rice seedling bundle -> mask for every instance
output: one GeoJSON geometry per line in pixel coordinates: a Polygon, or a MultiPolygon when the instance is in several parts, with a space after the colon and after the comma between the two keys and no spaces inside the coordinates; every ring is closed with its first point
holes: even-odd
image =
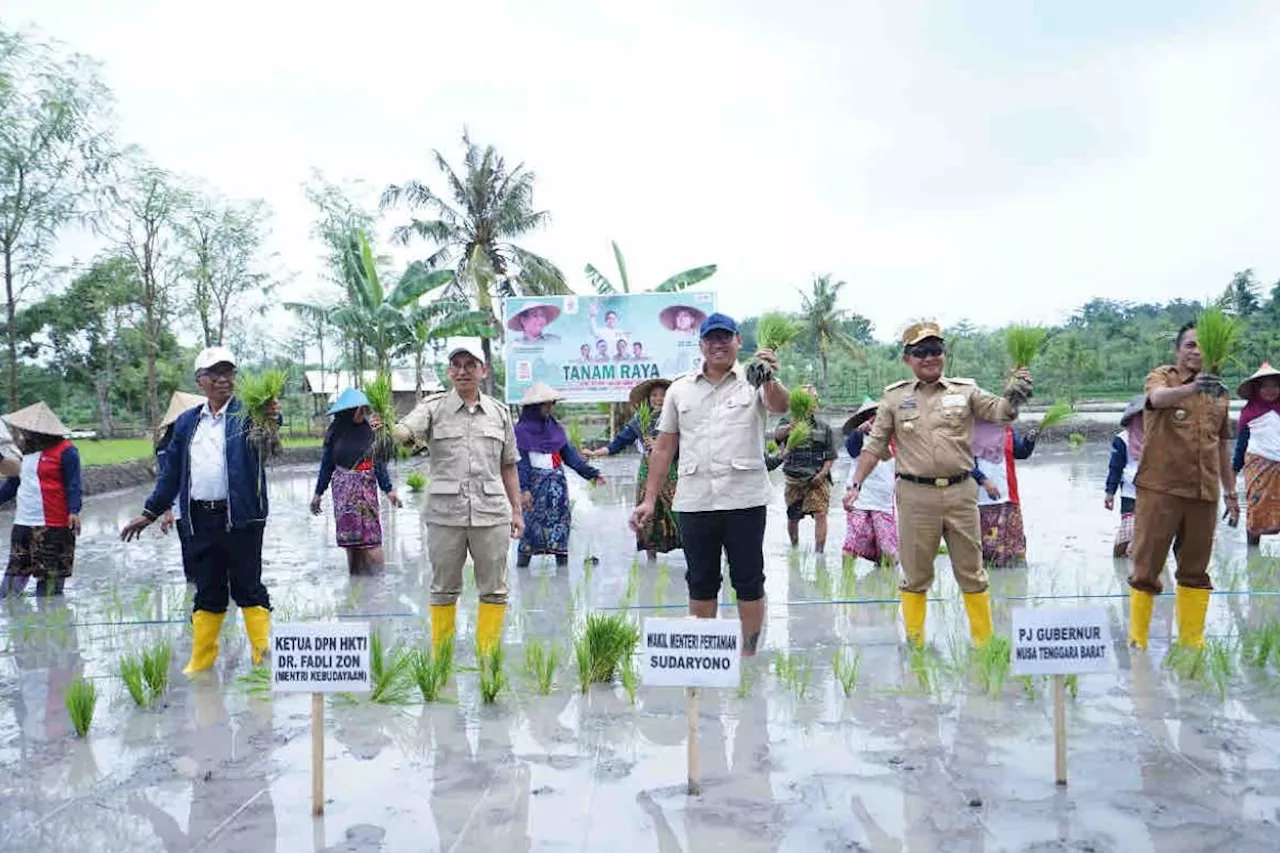
{"type": "Polygon", "coordinates": [[[129,694],[137,706],[146,707],[148,703],[146,688],[144,682],[142,659],[136,655],[127,655],[120,660],[118,667],[119,673],[129,694]]]}
{"type": "MultiPolygon", "coordinates": [[[[800,332],[801,327],[780,313],[768,313],[760,317],[757,324],[756,335],[758,349],[767,349],[776,352],[791,342],[800,332]]],[[[759,387],[774,377],[772,368],[758,358],[754,358],[747,364],[746,377],[753,387],[759,387]]]]}
{"type": "Polygon", "coordinates": [[[650,435],[652,427],[652,411],[651,407],[647,401],[642,401],[636,406],[635,411],[642,438],[650,435]]]}
{"type": "Polygon", "coordinates": [[[1030,366],[1038,352],[1046,334],[1044,329],[1037,327],[1028,327],[1014,326],[1006,330],[1005,339],[1007,350],[1014,368],[1024,368],[1030,366]]]}
{"type": "Polygon", "coordinates": [[[1203,358],[1204,371],[1220,376],[1223,367],[1233,355],[1240,329],[1238,321],[1224,312],[1220,308],[1215,307],[1204,310],[1199,316],[1196,323],[1197,342],[1203,358]]]}
{"type": "Polygon", "coordinates": [[[412,471],[406,477],[406,484],[412,492],[421,492],[425,486],[427,481],[425,476],[420,471],[412,471]]]}
{"type": "Polygon", "coordinates": [[[504,651],[501,643],[496,643],[489,651],[480,654],[478,662],[479,676],[479,687],[483,704],[493,704],[508,684],[504,663],[504,651]]]}
{"type": "Polygon", "coordinates": [[[380,372],[374,380],[366,384],[363,390],[369,404],[370,412],[381,417],[381,426],[375,431],[374,448],[374,456],[378,461],[387,462],[396,458],[396,447],[393,435],[395,423],[395,412],[391,382],[389,376],[380,372]]]}
{"type": "Polygon", "coordinates": [[[76,679],[69,685],[64,694],[64,702],[76,733],[78,737],[84,737],[89,730],[96,705],[97,695],[96,687],[94,683],[81,677],[76,679]]]}
{"type": "Polygon", "coordinates": [[[264,456],[271,456],[280,452],[279,425],[275,417],[268,414],[267,407],[270,402],[279,399],[287,384],[287,372],[280,370],[272,369],[256,374],[248,374],[241,379],[238,385],[238,394],[249,422],[249,439],[253,446],[264,456]]]}
{"type": "Polygon", "coordinates": [[[779,447],[776,441],[772,439],[769,439],[766,445],[766,450],[768,454],[772,455],[778,452],[779,447]]]}
{"type": "Polygon", "coordinates": [[[835,676],[845,696],[850,696],[856,687],[860,665],[860,652],[856,651],[850,656],[844,648],[837,648],[833,655],[832,663],[835,676]]]}
{"type": "MultiPolygon", "coordinates": [[[[622,613],[590,613],[579,641],[585,645],[585,653],[590,682],[607,683],[613,680],[621,663],[632,655],[641,636],[638,627],[622,613]]],[[[580,676],[583,663],[582,656],[579,655],[580,676]]]]}
{"type": "Polygon", "coordinates": [[[1053,404],[1045,413],[1040,423],[1039,427],[1041,430],[1046,429],[1064,421],[1075,413],[1071,404],[1065,401],[1060,401],[1053,404]]]}
{"type": "Polygon", "coordinates": [[[792,425],[792,429],[787,436],[786,445],[788,449],[792,449],[805,443],[810,439],[812,432],[809,422],[817,407],[817,399],[805,389],[797,388],[790,392],[789,412],[792,425]]]}
{"type": "Polygon", "coordinates": [[[410,698],[413,685],[412,676],[413,656],[411,650],[399,644],[388,650],[378,632],[373,631],[370,640],[370,671],[372,686],[369,699],[373,702],[381,704],[407,704],[410,698]]]}
{"type": "Polygon", "coordinates": [[[526,643],[525,654],[525,666],[526,674],[535,682],[537,691],[541,695],[549,695],[554,684],[554,676],[559,663],[560,651],[557,647],[545,644],[535,639],[531,639],[526,643]]]}
{"type": "Polygon", "coordinates": [[[150,704],[154,705],[167,690],[169,682],[169,672],[172,648],[167,640],[161,640],[144,652],[142,658],[142,674],[149,693],[150,704]]]}
{"type": "Polygon", "coordinates": [[[639,676],[635,665],[634,660],[628,660],[621,666],[621,681],[628,700],[629,704],[635,705],[639,682],[639,676]]]}
{"type": "Polygon", "coordinates": [[[418,688],[425,703],[437,701],[454,669],[454,647],[452,638],[446,638],[434,652],[428,648],[417,648],[412,651],[409,668],[411,680],[418,688]]]}

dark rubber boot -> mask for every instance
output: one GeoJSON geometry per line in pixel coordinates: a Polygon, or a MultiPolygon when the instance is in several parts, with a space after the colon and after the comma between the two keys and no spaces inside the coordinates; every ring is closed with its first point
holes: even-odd
{"type": "Polygon", "coordinates": [[[526,568],[530,566],[531,560],[531,554],[518,553],[517,558],[517,568],[526,568]]]}

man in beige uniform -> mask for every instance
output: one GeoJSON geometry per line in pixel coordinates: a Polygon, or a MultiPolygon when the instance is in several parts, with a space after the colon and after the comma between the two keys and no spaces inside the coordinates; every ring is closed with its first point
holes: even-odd
{"type": "Polygon", "coordinates": [[[462,589],[462,569],[470,553],[480,600],[476,634],[477,649],[487,651],[500,641],[508,591],[506,580],[509,539],[519,539],[524,530],[516,465],[518,455],[509,407],[479,391],[479,382],[487,376],[487,368],[478,350],[460,346],[449,354],[448,374],[453,386],[450,391],[424,400],[394,428],[397,443],[427,448],[430,458],[430,478],[423,516],[426,525],[428,557],[432,567],[431,624],[433,649],[454,634],[456,603],[462,589]]]}
{"type": "Polygon", "coordinates": [[[943,377],[945,346],[940,327],[928,321],[910,326],[903,335],[904,360],[916,377],[886,387],[870,433],[860,455],[850,489],[856,491],[878,463],[890,458],[889,442],[892,437],[896,448],[898,521],[903,579],[900,586],[905,633],[910,644],[924,643],[927,593],[932,584],[940,540],[946,540],[956,582],[962,590],[974,643],[984,644],[992,633],[988,578],[982,560],[976,481],[969,475],[974,465],[971,440],[974,418],[1007,425],[1016,419],[1019,405],[1031,395],[1031,377],[1028,371],[1019,369],[1002,399],[978,388],[972,380],[943,377]]]}

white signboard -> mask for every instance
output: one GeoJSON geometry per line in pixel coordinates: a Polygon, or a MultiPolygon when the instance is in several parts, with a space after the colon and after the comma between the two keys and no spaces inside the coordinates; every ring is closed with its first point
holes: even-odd
{"type": "Polygon", "coordinates": [[[648,618],[643,623],[641,650],[641,675],[643,683],[650,686],[714,687],[735,687],[739,685],[741,669],[741,623],[738,619],[648,618]]]}
{"type": "Polygon", "coordinates": [[[1113,664],[1113,649],[1107,612],[1101,608],[1079,608],[1059,609],[1017,608],[1012,611],[1013,634],[1012,641],[1012,672],[1016,675],[1055,675],[1109,671],[1113,664]]]}
{"type": "Polygon", "coordinates": [[[369,623],[300,623],[274,625],[271,630],[272,686],[274,691],[318,693],[341,692],[365,692],[371,689],[370,676],[369,623]]]}

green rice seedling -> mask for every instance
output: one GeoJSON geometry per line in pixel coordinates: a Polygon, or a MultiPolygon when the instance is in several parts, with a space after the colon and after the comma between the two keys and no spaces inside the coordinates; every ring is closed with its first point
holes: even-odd
{"type": "Polygon", "coordinates": [[[593,665],[591,648],[585,633],[575,638],[573,646],[579,686],[581,693],[586,694],[589,690],[592,680],[593,665]]]}
{"type": "MultiPolygon", "coordinates": [[[[781,314],[775,313],[768,313],[760,317],[756,330],[757,349],[767,349],[776,352],[791,342],[801,331],[797,324],[781,314]]],[[[746,367],[746,380],[754,387],[759,387],[773,377],[773,369],[757,357],[753,357],[746,367]]]]}
{"type": "Polygon", "coordinates": [[[91,724],[97,700],[97,691],[94,683],[80,676],[68,686],[64,694],[64,702],[74,729],[78,737],[83,738],[87,733],[91,724]]]}
{"type": "Polygon", "coordinates": [[[639,628],[624,614],[619,612],[603,613],[588,613],[582,636],[587,645],[590,667],[590,682],[607,683],[612,681],[620,664],[632,655],[640,638],[639,628]]]}
{"type": "Polygon", "coordinates": [[[1005,333],[1005,343],[1012,365],[1015,369],[1029,367],[1038,353],[1039,349],[1047,334],[1043,328],[1033,327],[1014,326],[1007,329],[1005,333]]]}
{"type": "Polygon", "coordinates": [[[1267,667],[1269,661],[1273,660],[1280,666],[1280,621],[1273,619],[1262,625],[1256,626],[1247,626],[1241,630],[1240,641],[1240,651],[1243,664],[1252,668],[1263,669],[1267,667]]]}
{"type": "Polygon", "coordinates": [[[776,441],[777,440],[769,439],[766,444],[766,451],[769,455],[773,455],[777,453],[780,447],[776,441]]]}
{"type": "Polygon", "coordinates": [[[945,542],[940,543],[938,553],[940,556],[944,556],[949,555],[949,551],[945,542]]]}
{"type": "Polygon", "coordinates": [[[288,377],[284,370],[270,369],[260,373],[244,375],[237,383],[237,394],[243,405],[243,411],[249,422],[249,438],[254,447],[263,455],[274,455],[280,451],[279,425],[276,419],[268,414],[267,407],[272,400],[278,400],[286,387],[288,377]]]}
{"type": "Polygon", "coordinates": [[[525,670],[530,679],[534,681],[538,695],[549,695],[554,685],[555,673],[559,664],[560,652],[559,647],[531,638],[526,642],[525,651],[525,670]]]}
{"type": "Polygon", "coordinates": [[[390,378],[387,374],[379,372],[373,380],[365,384],[363,390],[369,402],[370,413],[381,417],[381,427],[375,432],[374,447],[374,455],[377,460],[385,462],[395,458],[397,449],[393,436],[396,415],[390,378]]]}
{"type": "Polygon", "coordinates": [[[270,697],[272,681],[270,667],[264,664],[251,667],[250,672],[237,678],[236,683],[244,691],[256,695],[270,697]]]}
{"type": "Polygon", "coordinates": [[[1037,698],[1038,692],[1038,687],[1036,679],[1033,676],[1025,675],[1018,678],[1022,685],[1025,697],[1029,700],[1033,701],[1037,698]]]}
{"type": "Polygon", "coordinates": [[[833,654],[832,663],[834,674],[845,696],[850,696],[855,688],[857,683],[860,666],[860,651],[855,649],[851,656],[842,648],[837,648],[833,654]]]}
{"type": "Polygon", "coordinates": [[[1207,641],[1205,648],[1207,659],[1207,666],[1208,678],[1217,691],[1220,700],[1225,700],[1228,685],[1235,672],[1234,662],[1235,650],[1230,642],[1219,638],[1213,638],[1207,641]]]}
{"type": "Polygon", "coordinates": [[[438,700],[453,671],[454,665],[454,639],[450,637],[443,640],[438,649],[433,653],[430,647],[420,647],[413,650],[411,655],[410,672],[412,681],[417,687],[424,702],[434,702],[438,700]]]}
{"type": "Polygon", "coordinates": [[[1086,437],[1082,434],[1078,432],[1072,432],[1068,438],[1068,443],[1073,450],[1079,450],[1086,444],[1086,437]]]}
{"type": "Polygon", "coordinates": [[[789,450],[803,445],[810,439],[812,432],[810,427],[807,421],[800,421],[793,425],[786,438],[786,446],[789,450]]]}
{"type": "Polygon", "coordinates": [[[413,683],[411,676],[413,657],[411,650],[399,643],[388,650],[379,632],[373,631],[370,638],[370,672],[372,687],[369,698],[372,702],[382,704],[406,704],[410,700],[413,683]]]}
{"type": "Polygon", "coordinates": [[[1065,687],[1071,699],[1074,701],[1078,698],[1079,690],[1079,676],[1076,674],[1067,674],[1064,680],[1065,687]]]}
{"type": "Polygon", "coordinates": [[[937,685],[937,666],[927,646],[911,644],[908,647],[908,661],[910,669],[915,676],[920,689],[927,693],[932,693],[937,685]]]}
{"type": "Polygon", "coordinates": [[[493,704],[508,685],[508,681],[504,667],[505,657],[504,649],[502,643],[497,643],[487,652],[479,655],[478,665],[479,671],[479,687],[483,704],[493,704]]]}
{"type": "Polygon", "coordinates": [[[665,561],[659,564],[654,583],[654,599],[656,604],[661,605],[665,602],[665,594],[670,581],[670,567],[665,561]]]}
{"type": "Polygon", "coordinates": [[[142,659],[142,674],[146,684],[149,696],[149,704],[153,705],[166,693],[169,682],[169,672],[172,649],[170,643],[166,640],[159,640],[150,648],[143,652],[142,659]]]}
{"type": "Polygon", "coordinates": [[[642,400],[635,408],[635,413],[642,437],[648,437],[651,432],[653,424],[653,415],[651,406],[647,400],[642,400]]]}
{"type": "Polygon", "coordinates": [[[1011,667],[1011,641],[1007,636],[995,634],[985,643],[975,649],[973,655],[982,690],[994,698],[999,696],[1008,677],[1011,667]]]}
{"type": "Polygon", "coordinates": [[[406,477],[406,486],[413,492],[421,492],[425,487],[427,482],[426,478],[420,471],[412,471],[406,477]]]}
{"type": "Polygon", "coordinates": [[[751,696],[756,678],[754,666],[749,665],[748,660],[743,660],[740,670],[740,680],[735,692],[738,699],[746,699],[751,696]]]}
{"type": "Polygon", "coordinates": [[[798,655],[792,669],[791,686],[797,698],[801,700],[805,699],[812,682],[813,666],[811,659],[806,655],[798,655]]]}
{"type": "Polygon", "coordinates": [[[1205,371],[1219,376],[1223,368],[1233,355],[1240,332],[1240,325],[1237,319],[1227,314],[1219,307],[1211,307],[1201,312],[1196,322],[1197,342],[1202,355],[1205,371]]]}
{"type": "Polygon", "coordinates": [[[570,443],[576,448],[583,448],[584,435],[580,417],[574,416],[569,422],[567,428],[566,433],[570,443]]]}
{"type": "Polygon", "coordinates": [[[1069,402],[1063,401],[1059,401],[1050,406],[1042,418],[1038,429],[1044,430],[1063,422],[1074,414],[1074,408],[1069,402]]]}
{"type": "Polygon", "coordinates": [[[129,694],[138,707],[147,707],[148,703],[147,691],[144,678],[142,656],[133,654],[127,654],[118,663],[119,673],[129,694]]]}
{"type": "Polygon", "coordinates": [[[630,705],[635,705],[639,682],[639,675],[635,664],[634,659],[629,659],[620,667],[620,679],[630,705]]]}

